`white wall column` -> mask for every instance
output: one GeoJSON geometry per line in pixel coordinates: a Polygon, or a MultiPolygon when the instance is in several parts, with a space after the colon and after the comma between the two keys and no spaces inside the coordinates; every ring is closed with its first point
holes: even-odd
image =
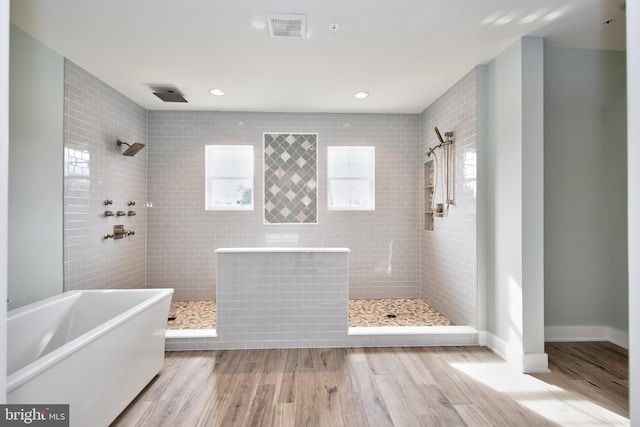
{"type": "Polygon", "coordinates": [[[640,115],[640,4],[633,2],[627,2],[627,64],[628,134],[628,207],[629,281],[629,313],[630,351],[629,355],[630,375],[630,408],[631,426],[640,426],[640,365],[638,357],[640,353],[640,297],[640,265],[637,261],[640,257],[640,224],[638,220],[640,216],[640,163],[640,115]]]}

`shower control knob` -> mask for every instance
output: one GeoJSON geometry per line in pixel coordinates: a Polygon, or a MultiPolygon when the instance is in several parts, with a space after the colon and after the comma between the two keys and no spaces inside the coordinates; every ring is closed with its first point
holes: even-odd
{"type": "Polygon", "coordinates": [[[105,217],[114,216],[114,213],[111,211],[105,211],[104,213],[105,217]]]}
{"type": "Polygon", "coordinates": [[[135,206],[136,202],[134,201],[128,201],[128,206],[135,206]]]}
{"type": "Polygon", "coordinates": [[[135,234],[135,231],[131,230],[126,230],[125,233],[126,236],[131,236],[135,234]]]}
{"type": "Polygon", "coordinates": [[[113,200],[106,199],[108,200],[104,200],[104,202],[103,202],[105,206],[107,206],[113,204],[113,200]]]}
{"type": "Polygon", "coordinates": [[[105,240],[107,239],[114,238],[114,234],[107,233],[103,235],[103,236],[105,240]]]}
{"type": "Polygon", "coordinates": [[[136,214],[136,212],[132,210],[129,210],[127,214],[129,216],[135,216],[136,214]]]}
{"type": "Polygon", "coordinates": [[[124,216],[127,214],[123,211],[117,211],[117,213],[116,213],[118,217],[120,216],[124,216]]]}

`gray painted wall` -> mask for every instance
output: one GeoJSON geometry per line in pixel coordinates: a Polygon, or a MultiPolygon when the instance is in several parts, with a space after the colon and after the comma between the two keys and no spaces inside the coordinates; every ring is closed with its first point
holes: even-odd
{"type": "MultiPolygon", "coordinates": [[[[640,115],[640,4],[636,2],[630,2],[627,12],[627,61],[628,91],[629,95],[627,116],[628,120],[628,198],[629,209],[628,218],[633,219],[629,223],[628,237],[629,259],[640,260],[640,225],[637,220],[640,216],[640,170],[637,166],[640,162],[640,123],[637,119],[640,115]]],[[[635,426],[640,425],[640,365],[638,355],[640,351],[640,310],[636,309],[640,306],[640,263],[632,261],[629,265],[629,307],[633,308],[630,313],[630,406],[630,425],[635,426]]]]}
{"type": "Polygon", "coordinates": [[[543,84],[541,76],[543,55],[542,40],[524,38],[515,43],[488,64],[486,76],[486,100],[481,100],[480,105],[486,105],[487,150],[479,179],[486,180],[486,212],[482,216],[487,222],[486,241],[480,242],[482,250],[486,250],[486,275],[488,318],[488,330],[503,346],[499,351],[515,363],[520,363],[523,355],[544,353],[543,324],[542,240],[543,232],[542,214],[543,198],[542,186],[543,172],[542,132],[543,84]]]}
{"type": "MultiPolygon", "coordinates": [[[[9,96],[6,90],[0,92],[0,172],[0,209],[0,228],[7,231],[8,217],[8,180],[9,112],[9,96]]],[[[0,0],[0,87],[9,88],[9,0],[0,0]]],[[[7,296],[7,233],[3,231],[0,235],[0,301],[6,300],[7,296]]],[[[7,359],[6,342],[6,327],[1,327],[0,332],[0,403],[6,403],[6,363],[7,359]]],[[[0,325],[6,325],[7,306],[2,304],[0,308],[0,325]]]]}
{"type": "Polygon", "coordinates": [[[10,27],[10,68],[9,113],[10,117],[9,138],[9,215],[8,238],[8,309],[12,309],[63,292],[63,206],[62,202],[63,186],[62,180],[63,148],[64,62],[64,58],[15,26],[10,27]]]}
{"type": "MultiPolygon", "coordinates": [[[[522,213],[522,260],[523,344],[524,354],[544,354],[544,225],[544,83],[544,69],[543,38],[521,38],[522,108],[522,213]]],[[[546,366],[546,355],[544,362],[546,366]]]]}
{"type": "Polygon", "coordinates": [[[547,48],[545,56],[545,326],[607,326],[623,331],[628,331],[627,220],[626,115],[625,52],[547,48]]]}

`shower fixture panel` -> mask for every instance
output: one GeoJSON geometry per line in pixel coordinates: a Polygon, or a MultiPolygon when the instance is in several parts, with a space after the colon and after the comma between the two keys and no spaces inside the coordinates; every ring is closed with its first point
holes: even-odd
{"type": "Polygon", "coordinates": [[[126,237],[133,236],[136,232],[132,230],[128,230],[124,229],[124,225],[114,225],[113,228],[113,232],[111,233],[107,233],[102,236],[104,240],[111,239],[118,240],[122,239],[126,237]]]}
{"type": "MultiPolygon", "coordinates": [[[[450,206],[455,204],[454,190],[453,186],[455,182],[455,161],[454,159],[455,151],[452,146],[454,142],[453,137],[455,132],[451,131],[445,132],[443,137],[437,126],[433,128],[440,143],[428,148],[424,155],[430,158],[433,154],[433,166],[430,167],[433,179],[429,206],[425,206],[425,210],[429,212],[431,216],[444,217],[447,215],[450,206]],[[437,203],[436,200],[438,193],[438,182],[440,174],[442,176],[440,180],[443,187],[442,192],[442,203],[437,203]],[[437,149],[442,149],[441,158],[438,158],[437,149]]],[[[425,203],[428,198],[425,197],[425,203]]]]}
{"type": "Polygon", "coordinates": [[[117,146],[119,147],[123,145],[129,146],[128,147],[122,154],[122,155],[127,156],[133,156],[138,153],[141,149],[145,147],[145,145],[140,143],[136,143],[130,144],[120,140],[117,140],[117,146]]]}

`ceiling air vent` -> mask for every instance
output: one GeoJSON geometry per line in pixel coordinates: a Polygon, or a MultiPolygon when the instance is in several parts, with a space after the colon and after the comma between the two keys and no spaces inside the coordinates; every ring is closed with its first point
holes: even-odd
{"type": "Polygon", "coordinates": [[[270,13],[266,15],[270,37],[287,38],[300,38],[304,39],[306,36],[306,14],[292,14],[270,13]]]}

